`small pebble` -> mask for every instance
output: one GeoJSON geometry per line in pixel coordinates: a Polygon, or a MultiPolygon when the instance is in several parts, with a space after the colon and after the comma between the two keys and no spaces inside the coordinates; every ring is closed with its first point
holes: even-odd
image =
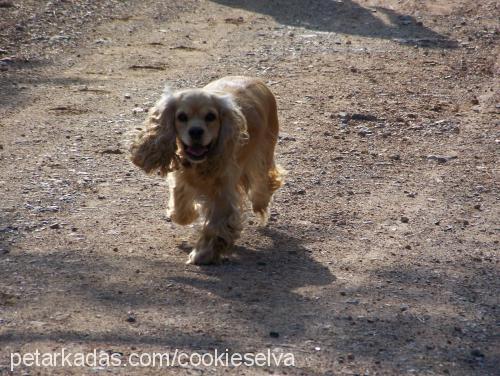
{"type": "Polygon", "coordinates": [[[136,322],[136,318],[132,315],[129,314],[126,320],[126,321],[130,323],[134,323],[136,322]]]}
{"type": "Polygon", "coordinates": [[[144,109],[140,107],[136,107],[132,109],[132,113],[137,114],[137,113],[141,113],[145,112],[145,109],[144,109]]]}
{"type": "Polygon", "coordinates": [[[372,133],[372,132],[369,128],[363,127],[358,130],[358,135],[362,137],[364,137],[368,135],[371,135],[372,133]]]}
{"type": "Polygon", "coordinates": [[[445,163],[449,161],[457,158],[457,156],[453,156],[435,155],[428,155],[427,158],[429,160],[433,160],[439,163],[445,163]]]}
{"type": "Polygon", "coordinates": [[[393,154],[395,155],[391,155],[390,154],[389,159],[397,161],[401,159],[400,155],[398,154],[393,154]]]}
{"type": "Polygon", "coordinates": [[[471,351],[471,355],[477,358],[483,358],[486,356],[478,349],[474,349],[472,350],[471,351]]]}

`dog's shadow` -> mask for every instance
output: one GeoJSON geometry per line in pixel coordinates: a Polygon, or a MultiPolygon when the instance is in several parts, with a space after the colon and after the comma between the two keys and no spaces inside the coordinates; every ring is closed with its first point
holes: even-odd
{"type": "Polygon", "coordinates": [[[265,336],[271,332],[271,336],[282,335],[289,337],[301,336],[306,329],[306,325],[314,311],[314,302],[317,297],[311,295],[311,288],[330,284],[336,279],[325,266],[314,260],[309,250],[303,245],[301,240],[291,236],[285,232],[270,228],[261,228],[254,233],[264,241],[265,246],[254,249],[239,245],[230,259],[217,266],[207,266],[199,268],[207,278],[190,278],[177,276],[172,278],[175,282],[187,284],[200,290],[205,290],[228,301],[232,319],[236,316],[238,323],[246,325],[265,336]]]}

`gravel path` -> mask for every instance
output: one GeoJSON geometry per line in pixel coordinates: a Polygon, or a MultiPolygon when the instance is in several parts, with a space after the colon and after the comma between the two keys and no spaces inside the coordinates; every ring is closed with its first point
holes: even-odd
{"type": "Polygon", "coordinates": [[[98,367],[17,367],[13,374],[147,374],[428,375],[493,375],[498,372],[499,222],[498,162],[500,87],[498,4],[494,1],[301,1],[297,0],[43,1],[1,0],[0,13],[0,374],[9,374],[11,353],[70,351],[127,356],[133,353],[180,351],[203,354],[207,351],[293,353],[296,366],[228,367],[98,367]],[[276,158],[288,172],[286,185],[276,194],[269,227],[259,229],[251,215],[234,255],[220,266],[200,267],[184,265],[196,228],[175,226],[166,217],[167,185],[160,177],[147,177],[128,162],[125,141],[127,132],[139,125],[167,82],[175,88],[203,86],[214,78],[234,74],[253,75],[264,79],[278,98],[281,132],[276,158]]]}

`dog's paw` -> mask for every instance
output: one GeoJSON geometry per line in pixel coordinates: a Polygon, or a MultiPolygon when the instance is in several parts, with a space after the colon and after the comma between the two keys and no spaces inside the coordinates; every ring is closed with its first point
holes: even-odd
{"type": "Polygon", "coordinates": [[[189,255],[188,260],[185,264],[201,265],[205,265],[217,263],[219,262],[219,256],[214,250],[209,248],[202,249],[198,249],[194,248],[189,255]]]}
{"type": "Polygon", "coordinates": [[[265,227],[268,223],[270,215],[269,214],[269,210],[267,209],[260,209],[262,210],[254,211],[258,219],[258,225],[261,227],[265,227]]]}
{"type": "Polygon", "coordinates": [[[167,213],[167,217],[173,222],[180,225],[186,225],[190,224],[195,221],[199,217],[199,213],[195,210],[194,209],[191,211],[187,211],[182,213],[176,212],[178,211],[168,210],[167,213]]]}

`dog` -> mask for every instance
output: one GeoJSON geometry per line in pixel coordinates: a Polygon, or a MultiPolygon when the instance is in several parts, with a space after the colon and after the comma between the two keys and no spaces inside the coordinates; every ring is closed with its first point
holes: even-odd
{"type": "Polygon", "coordinates": [[[167,214],[173,222],[182,225],[190,224],[201,217],[203,223],[201,233],[186,263],[199,265],[219,262],[223,255],[229,254],[242,229],[242,214],[246,197],[251,203],[253,211],[259,218],[262,225],[266,225],[269,214],[269,206],[272,195],[283,183],[284,170],[275,163],[274,157],[279,128],[276,99],[269,89],[260,79],[240,76],[233,76],[219,79],[200,89],[188,89],[176,91],[167,88],[155,106],[150,109],[144,126],[131,142],[130,151],[132,162],[147,173],[158,171],[162,176],[167,175],[170,191],[169,202],[167,214]]]}

